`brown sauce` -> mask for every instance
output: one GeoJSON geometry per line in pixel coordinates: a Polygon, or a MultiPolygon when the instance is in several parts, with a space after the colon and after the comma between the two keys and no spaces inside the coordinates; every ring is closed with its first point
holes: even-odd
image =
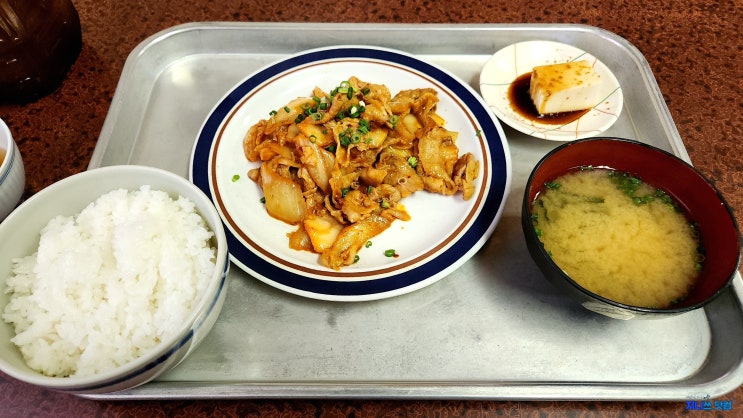
{"type": "Polygon", "coordinates": [[[508,98],[511,105],[515,112],[528,120],[544,124],[559,125],[564,125],[576,120],[588,112],[590,109],[581,110],[569,112],[563,112],[543,115],[539,114],[531,98],[529,90],[530,84],[531,72],[518,76],[510,85],[508,91],[508,98]]]}

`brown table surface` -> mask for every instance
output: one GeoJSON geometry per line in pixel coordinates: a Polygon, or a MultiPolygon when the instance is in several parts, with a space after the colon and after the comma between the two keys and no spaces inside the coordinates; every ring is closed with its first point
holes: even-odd
{"type": "MultiPolygon", "coordinates": [[[[740,225],[743,211],[743,119],[742,70],[739,62],[743,49],[739,29],[743,21],[742,0],[624,0],[593,2],[582,0],[514,0],[471,2],[436,0],[385,0],[320,2],[251,0],[73,0],[82,21],[83,50],[60,89],[37,102],[21,106],[0,105],[0,117],[7,122],[22,152],[27,173],[26,197],[54,182],[86,169],[128,54],[146,37],[177,24],[200,21],[276,22],[281,21],[411,23],[578,23],[601,27],[625,38],[645,54],[694,165],[716,184],[735,211],[740,225]]],[[[0,374],[0,416],[335,416],[440,416],[660,416],[689,415],[712,416],[721,412],[687,411],[685,402],[651,402],[537,401],[533,402],[388,400],[211,400],[102,402],[41,390],[0,374]]],[[[724,414],[740,414],[743,409],[743,387],[718,399],[732,402],[733,410],[724,414]]]]}

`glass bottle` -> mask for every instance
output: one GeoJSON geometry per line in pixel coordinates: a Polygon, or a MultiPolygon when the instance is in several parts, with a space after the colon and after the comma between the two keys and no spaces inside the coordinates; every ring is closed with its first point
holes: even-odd
{"type": "Polygon", "coordinates": [[[31,102],[52,92],[62,83],[70,67],[78,57],[82,44],[81,28],[78,14],[70,0],[0,0],[0,104],[31,102]]]}

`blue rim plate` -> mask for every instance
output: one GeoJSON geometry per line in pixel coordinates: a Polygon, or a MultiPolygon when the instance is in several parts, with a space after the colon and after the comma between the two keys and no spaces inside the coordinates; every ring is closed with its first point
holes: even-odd
{"type": "Polygon", "coordinates": [[[503,130],[482,99],[473,89],[448,72],[401,51],[367,46],[337,46],[310,50],[296,54],[257,71],[239,83],[219,101],[203,124],[192,151],[189,178],[211,198],[225,223],[232,263],[265,283],[294,294],[322,300],[351,301],[374,300],[403,294],[433,283],[457,268],[479,250],[492,233],[500,217],[510,188],[511,162],[503,130]],[[461,153],[472,152],[481,163],[475,196],[465,202],[460,196],[442,196],[421,191],[402,201],[413,219],[406,222],[397,220],[383,233],[372,240],[372,246],[361,250],[359,262],[337,271],[321,266],[317,254],[289,249],[287,234],[296,228],[269,217],[260,201],[262,194],[259,187],[247,177],[247,171],[259,165],[245,160],[242,145],[244,135],[252,125],[299,96],[309,96],[316,86],[328,91],[351,76],[388,87],[392,95],[403,89],[430,87],[436,89],[440,100],[436,112],[446,120],[446,129],[459,132],[457,143],[461,153]],[[398,257],[384,257],[386,249],[395,249],[398,257]]]}

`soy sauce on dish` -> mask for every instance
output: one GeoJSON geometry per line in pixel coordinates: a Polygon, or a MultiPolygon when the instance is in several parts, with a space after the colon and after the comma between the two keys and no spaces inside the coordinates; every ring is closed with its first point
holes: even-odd
{"type": "Polygon", "coordinates": [[[538,112],[531,98],[529,90],[530,88],[531,74],[530,72],[517,77],[510,85],[508,91],[508,98],[511,105],[515,112],[528,120],[544,124],[558,125],[562,125],[570,123],[578,119],[587,113],[590,109],[541,115],[538,112]]]}

